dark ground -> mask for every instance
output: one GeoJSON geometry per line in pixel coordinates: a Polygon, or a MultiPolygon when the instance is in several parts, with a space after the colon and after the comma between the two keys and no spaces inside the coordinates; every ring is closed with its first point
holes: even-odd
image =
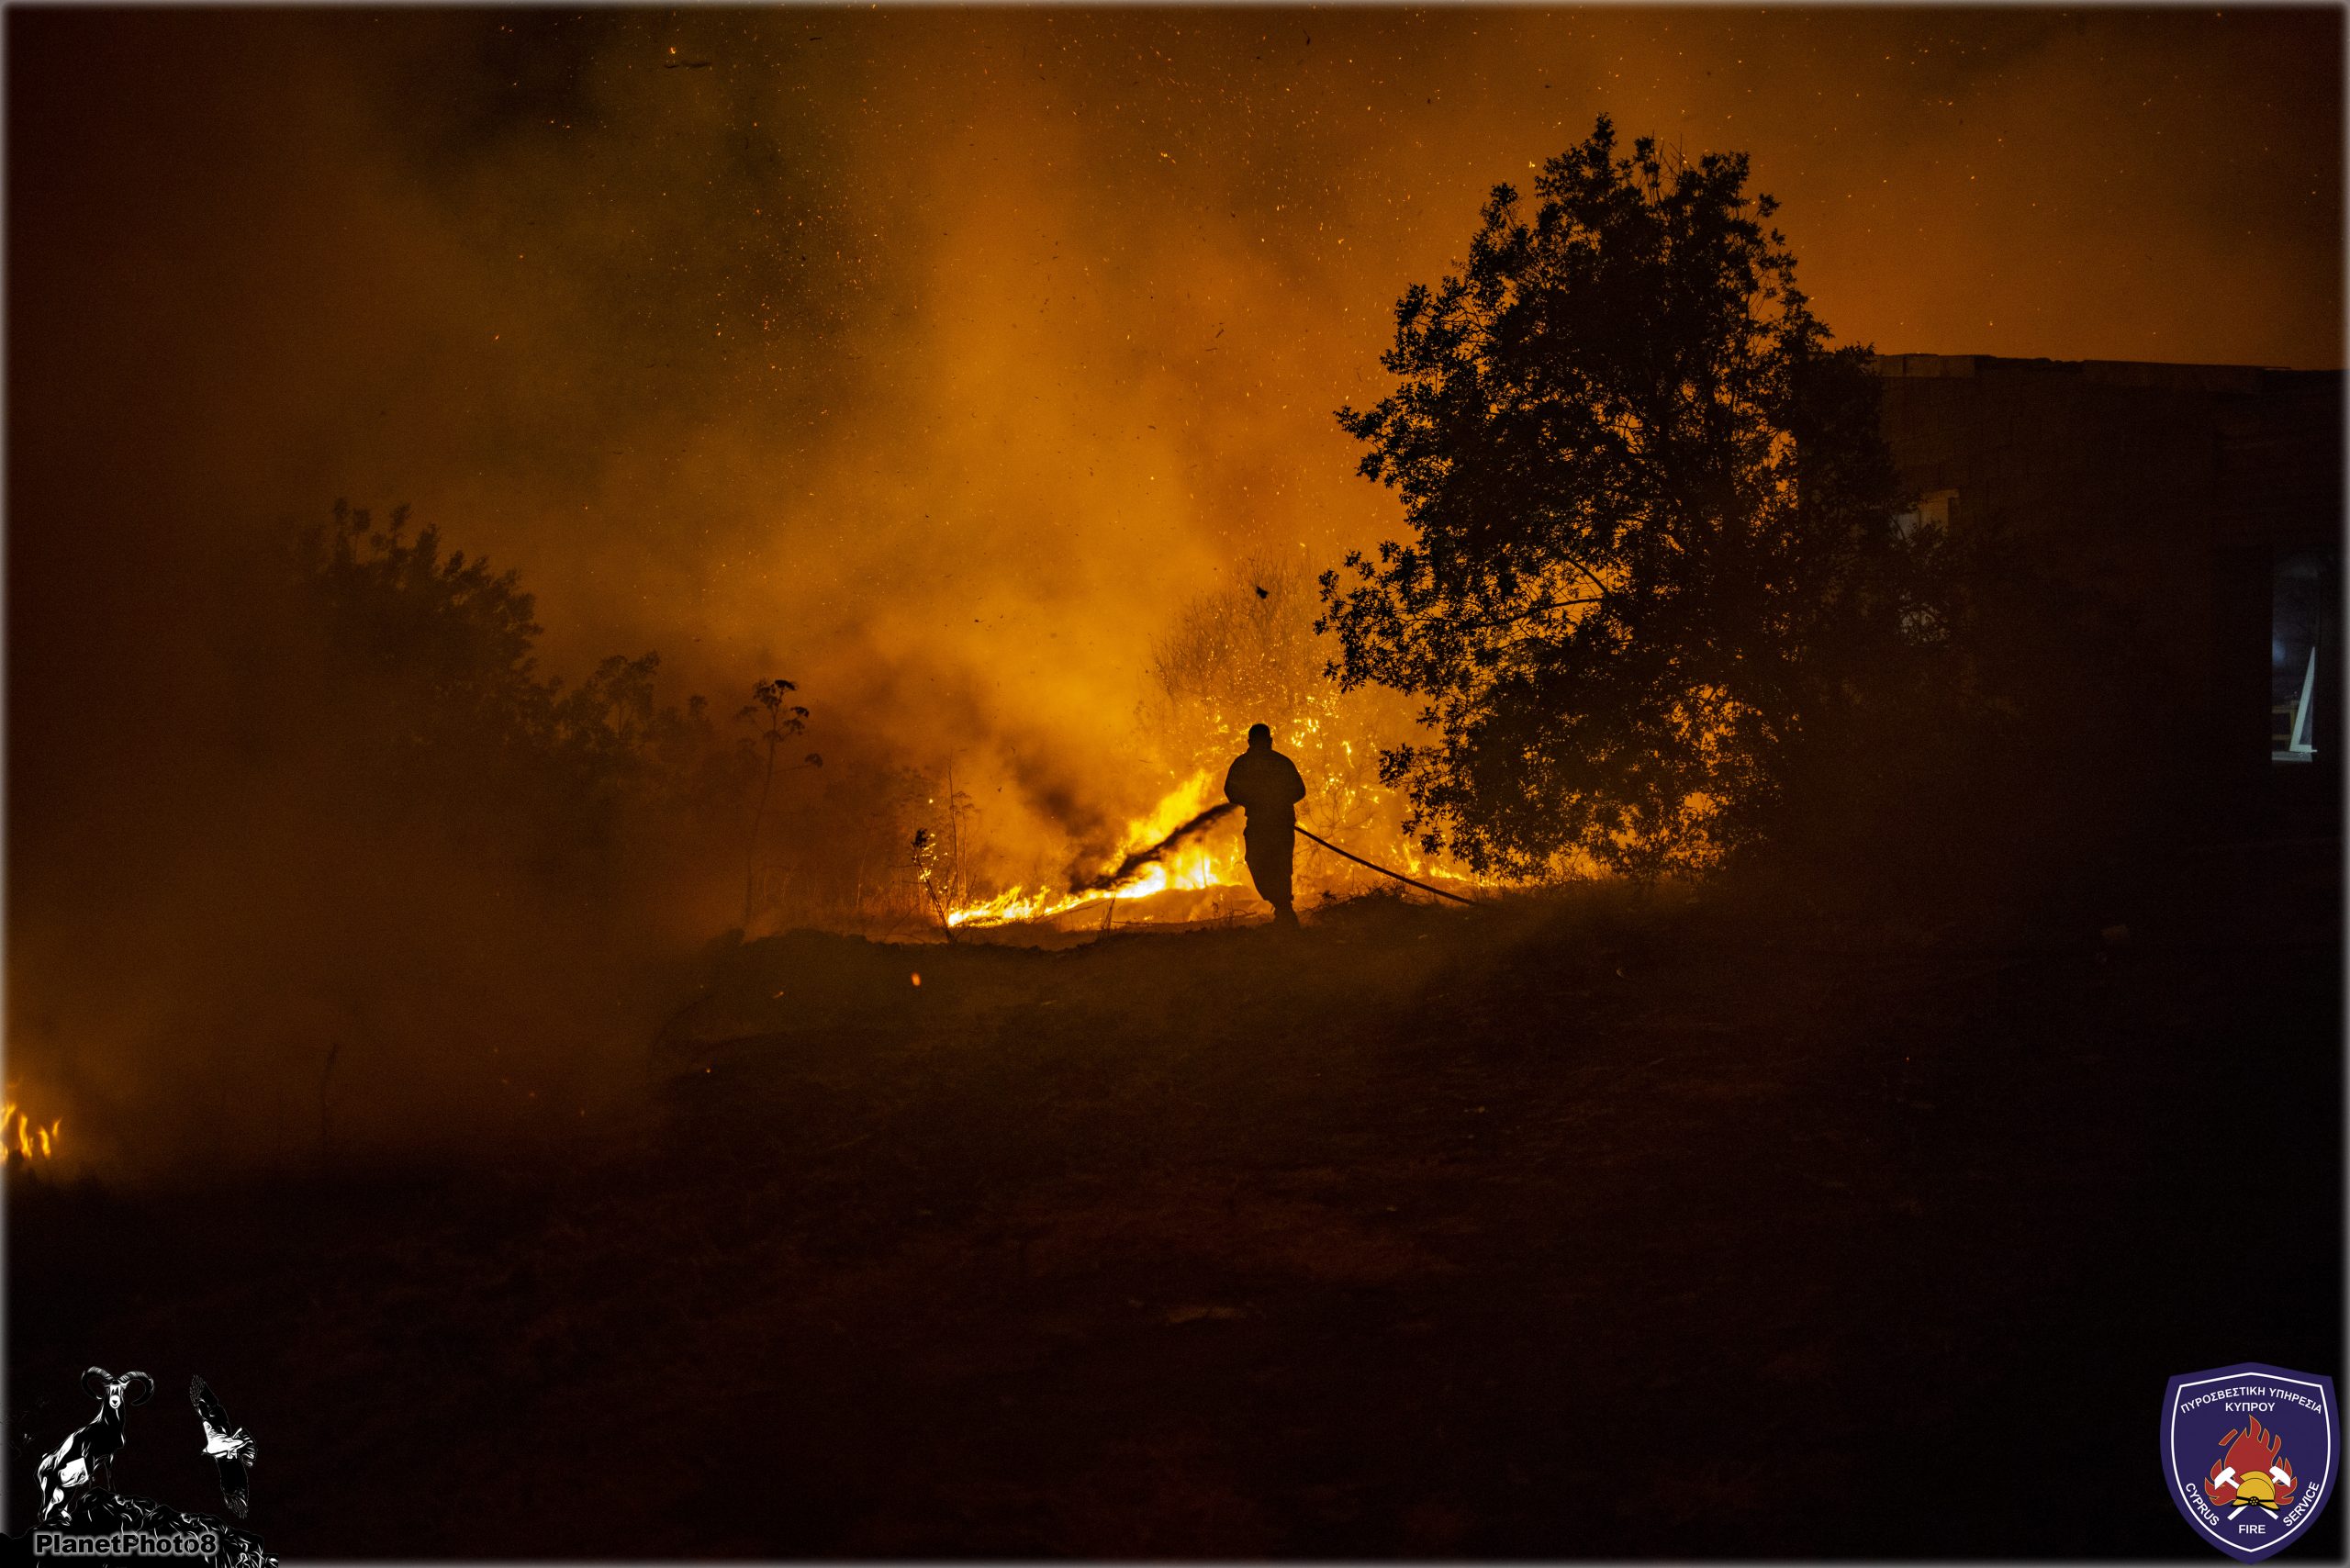
{"type": "MultiPolygon", "coordinates": [[[[252,1526],[287,1557],[1113,1556],[2207,1556],[2165,1496],[2155,1431],[2167,1376],[2253,1359],[2341,1375],[2341,1076],[2335,846],[2187,857],[2161,887],[2104,912],[2132,928],[2110,943],[2089,918],[2002,934],[1818,920],[1788,900],[1599,897],[1494,914],[1361,901],[1288,943],[1265,931],[1124,935],[1068,951],[884,946],[803,935],[743,950],[718,994],[671,1032],[641,1138],[566,1168],[551,1161],[127,1199],[10,1178],[11,1431],[50,1440],[89,1415],[74,1378],[91,1361],[157,1373],[156,1406],[133,1413],[121,1486],[214,1508],[181,1390],[199,1370],[261,1442],[252,1526]]],[[[26,1520],[33,1450],[17,1446],[6,1467],[13,1522],[26,1520]]],[[[2292,1552],[2312,1562],[2342,1551],[2337,1507],[2292,1552]]]]}

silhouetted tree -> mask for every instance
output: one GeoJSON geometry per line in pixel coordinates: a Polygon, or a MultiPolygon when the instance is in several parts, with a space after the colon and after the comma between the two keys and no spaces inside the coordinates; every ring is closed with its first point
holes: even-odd
{"type": "Polygon", "coordinates": [[[1199,743],[1198,766],[1220,767],[1251,722],[1271,722],[1284,745],[1332,717],[1338,696],[1321,671],[1325,660],[1314,635],[1309,581],[1301,565],[1267,553],[1243,558],[1228,586],[1194,597],[1177,615],[1171,627],[1152,647],[1152,694],[1143,715],[1156,734],[1199,743]]]}
{"type": "Polygon", "coordinates": [[[1326,833],[1358,834],[1373,826],[1391,835],[1396,823],[1379,783],[1373,734],[1399,733],[1409,715],[1392,696],[1366,691],[1342,693],[1326,674],[1326,654],[1315,636],[1312,577],[1299,562],[1269,553],[1243,557],[1227,584],[1194,597],[1177,612],[1169,631],[1153,644],[1149,685],[1137,714],[1177,781],[1203,768],[1218,781],[1254,722],[1271,725],[1277,747],[1297,762],[1309,788],[1305,817],[1326,833]]]}
{"type": "MultiPolygon", "coordinates": [[[[786,703],[786,695],[797,691],[794,682],[778,678],[758,683],[754,689],[754,703],[740,710],[737,721],[764,722],[757,738],[766,754],[759,795],[753,813],[745,848],[746,862],[744,925],[747,935],[756,905],[758,841],[771,793],[778,751],[783,741],[803,734],[810,711],[805,706],[786,703]]],[[[822,767],[820,756],[808,753],[800,766],[822,767]]]]}
{"type": "Polygon", "coordinates": [[[968,900],[970,889],[969,837],[968,822],[978,809],[971,796],[957,786],[954,762],[950,756],[945,767],[943,789],[925,801],[936,812],[939,826],[934,836],[939,841],[933,884],[949,910],[958,907],[968,900]]]}
{"type": "Polygon", "coordinates": [[[381,520],[338,502],[330,525],[288,532],[275,571],[262,574],[232,656],[244,675],[229,722],[233,742],[256,763],[274,755],[326,797],[359,803],[386,827],[407,821],[494,861],[580,886],[605,874],[630,817],[637,826],[721,822],[731,839],[757,774],[721,743],[699,698],[681,708],[657,701],[658,655],[607,657],[576,688],[536,673],[533,601],[513,571],[493,572],[481,558],[444,550],[435,528],[410,529],[405,507],[381,520]]]}
{"type": "Polygon", "coordinates": [[[1400,492],[1413,536],[1323,576],[1324,627],[1338,637],[1333,671],[1347,688],[1369,681],[1421,696],[1433,740],[1383,753],[1384,776],[1407,788],[1422,840],[1485,870],[1538,875],[1585,856],[1603,866],[1639,871],[1703,866],[1766,834],[1796,750],[1855,703],[1870,666],[1936,633],[1930,554],[1895,529],[1896,492],[1865,348],[1834,348],[1800,291],[1768,196],[1749,200],[1744,154],[1669,162],[1646,138],[1624,158],[1604,117],[1590,140],[1545,163],[1530,216],[1511,186],[1495,186],[1461,275],[1404,294],[1385,365],[1402,383],[1374,407],[1337,416],[1368,448],[1360,471],[1400,492]]]}
{"type": "Polygon", "coordinates": [[[501,763],[544,749],[557,688],[535,676],[533,600],[512,571],[492,573],[486,560],[455,551],[443,556],[435,527],[408,532],[408,508],[396,508],[379,528],[368,510],[336,502],[331,528],[305,530],[291,536],[292,563],[303,595],[298,616],[310,623],[321,646],[313,661],[322,702],[365,717],[345,739],[374,767],[400,772],[433,763],[470,770],[487,759],[501,763]]]}
{"type": "Polygon", "coordinates": [[[925,903],[950,942],[954,938],[954,929],[950,919],[951,906],[946,885],[949,871],[946,847],[941,835],[927,825],[916,827],[912,836],[909,859],[917,887],[925,903]]]}

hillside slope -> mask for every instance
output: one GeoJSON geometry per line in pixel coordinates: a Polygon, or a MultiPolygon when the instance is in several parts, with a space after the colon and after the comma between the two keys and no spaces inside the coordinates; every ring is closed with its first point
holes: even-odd
{"type": "MultiPolygon", "coordinates": [[[[1119,934],[1078,948],[894,946],[800,933],[736,951],[657,1045],[642,1136],[565,1160],[532,1159],[136,1200],[12,1181],[10,1373],[19,1428],[39,1438],[84,1418],[73,1381],[90,1361],[207,1375],[263,1441],[252,1523],[281,1553],[316,1557],[2149,1555],[2188,1550],[2154,1465],[2155,1411],[2168,1374],[2253,1358],[2331,1369],[2340,1305],[2338,965],[2316,940],[2238,943],[2208,930],[1980,945],[1798,923],[1776,904],[1614,895],[1473,913],[1360,900],[1288,940],[1266,930],[1119,934]],[[2265,1240],[2256,1289],[2210,1260],[2251,1225],[2265,1240]]],[[[168,1417],[139,1413],[120,1483],[194,1506],[207,1484],[168,1417]]],[[[29,1450],[11,1458],[12,1518],[23,1519],[29,1450]]],[[[2308,1551],[2339,1550],[2338,1509],[2308,1551]]]]}

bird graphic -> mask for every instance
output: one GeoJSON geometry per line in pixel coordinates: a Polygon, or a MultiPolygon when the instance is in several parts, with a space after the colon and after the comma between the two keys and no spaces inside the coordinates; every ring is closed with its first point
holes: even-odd
{"type": "Polygon", "coordinates": [[[255,1442],[245,1431],[234,1428],[212,1391],[200,1375],[191,1375],[190,1397],[205,1430],[204,1452],[217,1462],[223,1498],[231,1512],[239,1518],[246,1517],[249,1508],[250,1468],[255,1461],[255,1442]]]}

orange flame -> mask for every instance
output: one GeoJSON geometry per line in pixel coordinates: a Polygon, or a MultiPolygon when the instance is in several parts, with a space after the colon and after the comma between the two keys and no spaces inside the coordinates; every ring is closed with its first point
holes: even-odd
{"type": "Polygon", "coordinates": [[[0,1104],[0,1166],[13,1159],[23,1163],[53,1157],[62,1125],[62,1118],[53,1119],[45,1126],[38,1123],[12,1098],[0,1104]]]}
{"type": "MultiPolygon", "coordinates": [[[[957,929],[1042,921],[1119,902],[1118,917],[1125,918],[1124,903],[1167,892],[1230,889],[1248,902],[1256,897],[1237,817],[1232,823],[1175,845],[1124,879],[1107,886],[1079,890],[1015,887],[948,911],[947,924],[957,929]]],[[[1155,846],[1220,798],[1219,775],[1203,768],[1168,794],[1150,812],[1131,821],[1108,865],[1115,866],[1136,852],[1155,846]]],[[[1421,853],[1407,837],[1395,834],[1364,846],[1412,877],[1473,889],[1490,885],[1421,853]]],[[[1355,873],[1331,857],[1325,873],[1367,879],[1372,873],[1355,873]]],[[[1371,792],[1358,786],[1345,790],[1339,805],[1355,805],[1371,792]]],[[[1178,918],[1198,918],[1198,904],[1192,901],[1178,918]]],[[[1301,880],[1311,879],[1304,860],[1310,846],[1301,846],[1301,880]]],[[[1139,909],[1133,917],[1146,923],[1154,917],[1139,909]]]]}
{"type": "MultiPolygon", "coordinates": [[[[1079,891],[1015,886],[992,897],[948,912],[949,926],[980,926],[1042,920],[1117,900],[1142,898],[1171,890],[1193,890],[1249,885],[1237,833],[1223,833],[1171,848],[1158,861],[1141,867],[1127,879],[1104,889],[1079,891]]],[[[1130,823],[1112,864],[1162,839],[1210,804],[1214,779],[1203,769],[1165,797],[1152,811],[1130,823]]]]}

